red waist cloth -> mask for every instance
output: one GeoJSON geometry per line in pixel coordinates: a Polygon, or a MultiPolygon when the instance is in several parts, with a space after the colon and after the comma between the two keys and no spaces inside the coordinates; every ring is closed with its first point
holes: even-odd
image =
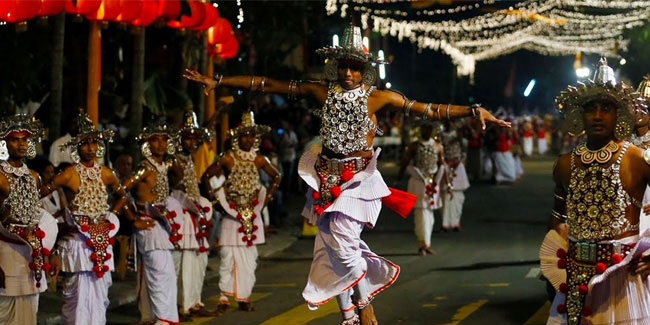
{"type": "Polygon", "coordinates": [[[545,138],[545,131],[540,131],[537,133],[537,137],[541,139],[545,138]]]}
{"type": "Polygon", "coordinates": [[[393,188],[389,187],[391,194],[388,196],[382,198],[382,203],[386,205],[390,209],[397,213],[405,219],[407,218],[414,206],[416,202],[416,195],[403,191],[393,188]]]}

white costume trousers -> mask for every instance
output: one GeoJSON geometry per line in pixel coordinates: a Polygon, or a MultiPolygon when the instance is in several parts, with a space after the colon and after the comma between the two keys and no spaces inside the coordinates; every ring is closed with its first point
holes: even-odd
{"type": "Polygon", "coordinates": [[[0,324],[7,325],[37,325],[37,312],[38,308],[39,294],[31,294],[33,295],[15,296],[0,296],[0,324]]]}
{"type": "Polygon", "coordinates": [[[152,251],[140,252],[141,261],[138,271],[138,306],[141,313],[142,321],[158,321],[162,323],[177,324],[179,320],[177,306],[177,282],[173,258],[170,250],[150,250],[152,251]]]}
{"type": "Polygon", "coordinates": [[[514,182],[516,179],[516,170],[515,161],[513,156],[511,152],[494,152],[494,160],[496,169],[496,173],[495,177],[497,182],[514,182]]]}
{"type": "Polygon", "coordinates": [[[419,208],[415,208],[414,211],[415,230],[415,234],[419,242],[424,242],[425,246],[430,248],[431,242],[431,237],[434,226],[434,209],[419,208]]]}
{"type": "Polygon", "coordinates": [[[106,324],[106,311],[109,305],[108,290],[112,283],[111,273],[107,271],[102,278],[98,278],[94,272],[74,272],[65,281],[65,286],[63,292],[64,303],[62,309],[62,316],[64,324],[93,325],[97,325],[106,324]]]}
{"type": "Polygon", "coordinates": [[[196,250],[177,250],[172,252],[176,273],[178,280],[178,301],[184,313],[189,313],[190,309],[196,307],[203,307],[204,305],[201,300],[201,295],[208,259],[207,253],[200,253],[196,250]]]}
{"type": "Polygon", "coordinates": [[[533,138],[531,137],[524,137],[522,143],[523,141],[523,150],[526,156],[531,156],[533,152],[533,138]]]}
{"type": "Polygon", "coordinates": [[[548,150],[548,146],[547,139],[545,138],[539,138],[538,141],[538,152],[542,155],[544,155],[548,150]]]}
{"type": "Polygon", "coordinates": [[[457,191],[453,190],[451,196],[447,193],[443,194],[443,205],[442,210],[443,228],[447,229],[457,227],[459,227],[465,198],[463,191],[457,191]]]}
{"type": "Polygon", "coordinates": [[[233,246],[229,245],[220,247],[220,258],[221,260],[219,270],[220,277],[219,282],[219,286],[222,295],[231,296],[238,302],[250,302],[250,296],[256,280],[255,273],[257,264],[258,252],[256,245],[250,246],[233,246]]]}

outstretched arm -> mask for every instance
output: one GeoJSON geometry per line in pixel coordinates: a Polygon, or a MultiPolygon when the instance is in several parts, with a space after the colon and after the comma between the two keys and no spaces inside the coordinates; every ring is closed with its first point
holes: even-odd
{"type": "Polygon", "coordinates": [[[476,106],[462,106],[447,104],[428,103],[418,102],[415,100],[410,100],[400,93],[389,90],[377,91],[377,93],[382,103],[378,110],[387,109],[392,109],[403,110],[405,115],[415,114],[414,115],[433,120],[448,120],[465,117],[474,117],[481,121],[482,129],[486,127],[485,122],[492,123],[504,127],[510,127],[511,123],[496,118],[484,108],[476,106]]]}
{"type": "Polygon", "coordinates": [[[288,82],[264,77],[264,76],[227,76],[218,75],[213,78],[203,75],[195,70],[190,69],[186,69],[183,75],[184,78],[203,84],[204,88],[204,94],[207,96],[210,91],[218,87],[225,87],[246,90],[279,94],[286,94],[294,98],[298,97],[309,96],[316,98],[319,102],[324,102],[327,94],[327,88],[323,85],[317,83],[293,81],[288,82]]]}

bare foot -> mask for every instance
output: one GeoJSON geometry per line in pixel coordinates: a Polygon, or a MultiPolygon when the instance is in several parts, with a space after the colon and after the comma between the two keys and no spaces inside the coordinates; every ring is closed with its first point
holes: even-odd
{"type": "Polygon", "coordinates": [[[369,304],[358,312],[361,320],[361,325],[378,325],[378,322],[374,314],[374,310],[372,305],[370,304],[369,304]]]}
{"type": "Polygon", "coordinates": [[[254,311],[255,309],[253,305],[251,303],[247,302],[239,302],[238,305],[240,310],[245,311],[254,311]]]}

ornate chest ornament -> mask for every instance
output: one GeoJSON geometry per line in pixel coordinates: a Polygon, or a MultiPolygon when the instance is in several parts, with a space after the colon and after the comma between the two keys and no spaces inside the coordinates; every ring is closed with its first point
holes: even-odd
{"type": "Polygon", "coordinates": [[[614,153],[618,151],[619,147],[617,143],[611,140],[606,146],[597,150],[591,150],[587,148],[586,143],[583,142],[576,147],[575,154],[579,156],[582,163],[586,165],[592,164],[594,161],[600,164],[604,164],[610,161],[614,153]]]}
{"type": "Polygon", "coordinates": [[[430,144],[422,142],[418,144],[415,155],[415,166],[421,175],[425,185],[425,194],[428,198],[429,206],[433,207],[435,204],[434,196],[437,192],[436,187],[437,186],[436,179],[436,173],[438,170],[438,151],[434,143],[430,144]]]}
{"type": "Polygon", "coordinates": [[[328,94],[325,104],[318,114],[321,119],[320,135],[324,146],[336,153],[346,155],[358,151],[370,150],[371,148],[367,143],[367,137],[369,133],[378,131],[377,127],[372,121],[368,115],[368,109],[367,102],[370,95],[375,89],[375,86],[371,87],[366,91],[363,86],[347,91],[342,88],[338,83],[331,83],[329,87],[328,94]]]}
{"type": "Polygon", "coordinates": [[[643,149],[647,149],[650,145],[650,132],[646,132],[643,136],[639,137],[635,135],[637,134],[632,134],[631,139],[630,137],[630,142],[636,146],[643,149]]]}
{"type": "Polygon", "coordinates": [[[187,156],[182,154],[180,154],[177,156],[183,167],[183,177],[181,180],[181,184],[185,193],[193,200],[196,201],[200,197],[200,193],[196,171],[193,160],[192,160],[191,156],[187,156]]]}
{"type": "Polygon", "coordinates": [[[237,231],[243,235],[241,240],[251,247],[258,236],[253,233],[259,228],[252,222],[258,217],[254,212],[254,208],[259,204],[258,195],[261,186],[259,178],[259,173],[257,168],[254,163],[256,155],[255,150],[243,151],[237,146],[234,149],[234,165],[225,183],[225,191],[230,208],[234,209],[238,213],[236,217],[241,224],[237,231]]]}

